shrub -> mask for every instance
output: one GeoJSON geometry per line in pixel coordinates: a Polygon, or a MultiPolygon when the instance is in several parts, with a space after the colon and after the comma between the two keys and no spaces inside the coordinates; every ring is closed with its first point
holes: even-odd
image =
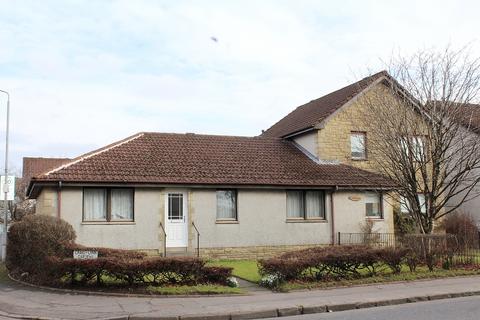
{"type": "Polygon", "coordinates": [[[478,248],[479,238],[479,231],[475,222],[471,215],[467,214],[463,212],[457,212],[446,216],[442,223],[441,227],[444,228],[446,233],[455,235],[458,241],[459,246],[466,249],[473,248],[478,248]]]}
{"type": "Polygon", "coordinates": [[[102,276],[105,276],[116,281],[120,284],[126,284],[130,285],[145,284],[164,285],[168,284],[191,285],[202,283],[220,284],[224,285],[228,284],[228,280],[231,276],[232,268],[214,267],[205,267],[205,261],[195,258],[168,258],[124,259],[117,257],[100,257],[96,259],[83,260],[70,258],[62,259],[51,257],[48,262],[50,280],[49,284],[54,285],[59,285],[65,283],[86,285],[91,284],[102,285],[102,276]]]}
{"type": "Polygon", "coordinates": [[[405,248],[374,248],[366,246],[330,246],[328,247],[317,247],[296,251],[286,253],[278,257],[259,261],[259,268],[260,272],[263,277],[261,283],[268,287],[276,286],[283,281],[291,280],[312,279],[318,280],[330,277],[337,278],[353,278],[362,276],[361,270],[366,270],[370,276],[375,274],[380,265],[386,264],[395,272],[400,272],[401,268],[401,264],[405,261],[409,250],[405,248]]]}
{"type": "Polygon", "coordinates": [[[60,219],[54,217],[39,215],[32,215],[26,217],[21,221],[13,223],[9,229],[7,237],[8,245],[6,265],[10,272],[15,273],[28,273],[31,275],[41,274],[46,272],[44,265],[48,256],[65,257],[67,253],[66,246],[73,243],[76,237],[75,232],[70,224],[60,219]]]}

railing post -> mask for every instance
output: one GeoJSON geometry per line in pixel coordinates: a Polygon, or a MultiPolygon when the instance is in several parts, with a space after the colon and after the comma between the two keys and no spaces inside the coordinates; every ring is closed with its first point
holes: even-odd
{"type": "Polygon", "coordinates": [[[167,235],[162,223],[160,221],[160,226],[163,232],[163,257],[166,257],[167,256],[166,241],[167,235]]]}
{"type": "Polygon", "coordinates": [[[192,220],[192,225],[195,230],[197,234],[197,246],[196,250],[197,252],[197,257],[200,257],[200,235],[199,231],[193,221],[192,220]]]}
{"type": "Polygon", "coordinates": [[[341,232],[338,232],[337,237],[337,244],[340,245],[341,245],[341,232]]]}

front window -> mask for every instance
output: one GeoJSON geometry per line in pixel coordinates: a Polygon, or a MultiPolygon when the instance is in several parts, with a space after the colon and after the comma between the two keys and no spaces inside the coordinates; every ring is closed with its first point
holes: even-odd
{"type": "Polygon", "coordinates": [[[83,221],[133,221],[134,190],[129,188],[85,188],[83,198],[83,221]]]}
{"type": "Polygon", "coordinates": [[[325,195],[323,191],[313,190],[288,190],[286,194],[287,194],[287,219],[325,219],[325,195]]]}
{"type": "Polygon", "coordinates": [[[365,195],[365,202],[366,216],[370,218],[382,218],[382,196],[380,193],[372,192],[366,192],[365,195]]]}
{"type": "Polygon", "coordinates": [[[366,159],[366,133],[362,132],[352,132],[351,135],[350,139],[351,145],[351,155],[352,159],[366,159]]]}
{"type": "Polygon", "coordinates": [[[217,220],[237,220],[237,194],[236,190],[217,190],[216,194],[217,204],[217,220]]]}

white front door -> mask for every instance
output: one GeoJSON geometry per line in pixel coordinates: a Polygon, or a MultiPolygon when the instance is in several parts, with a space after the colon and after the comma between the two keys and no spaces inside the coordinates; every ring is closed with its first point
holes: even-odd
{"type": "Polygon", "coordinates": [[[167,247],[188,247],[188,205],[187,193],[182,191],[167,191],[165,199],[165,230],[167,235],[166,242],[167,247]]]}

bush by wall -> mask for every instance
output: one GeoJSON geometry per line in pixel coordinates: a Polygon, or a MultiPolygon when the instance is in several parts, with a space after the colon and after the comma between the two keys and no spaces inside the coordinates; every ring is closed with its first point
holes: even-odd
{"type": "Polygon", "coordinates": [[[7,237],[8,245],[6,261],[6,265],[10,272],[14,273],[18,272],[21,273],[38,274],[47,271],[43,267],[47,257],[51,256],[64,257],[67,253],[66,246],[73,244],[76,237],[75,231],[71,225],[60,219],[52,217],[39,215],[31,215],[18,222],[13,223],[9,229],[7,237]]]}

